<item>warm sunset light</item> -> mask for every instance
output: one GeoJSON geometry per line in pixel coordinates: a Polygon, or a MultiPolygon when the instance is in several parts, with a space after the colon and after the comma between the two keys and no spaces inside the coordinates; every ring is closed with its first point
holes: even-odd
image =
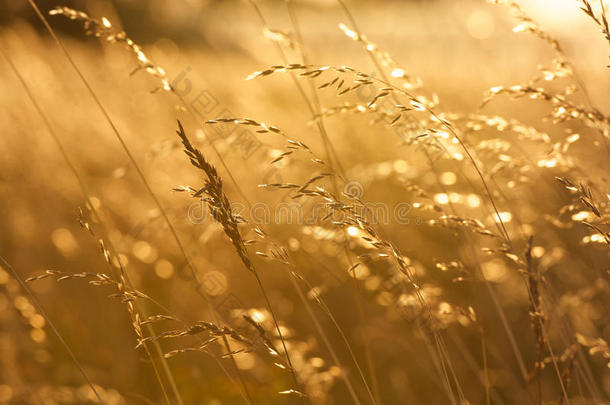
{"type": "Polygon", "coordinates": [[[610,6],[606,0],[118,0],[106,1],[0,0],[0,327],[0,405],[130,404],[177,405],[610,405],[610,6]]]}

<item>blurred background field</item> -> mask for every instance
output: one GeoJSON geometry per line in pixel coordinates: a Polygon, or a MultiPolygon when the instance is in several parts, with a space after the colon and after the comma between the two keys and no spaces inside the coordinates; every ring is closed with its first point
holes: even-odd
{"type": "MultiPolygon", "coordinates": [[[[208,145],[210,136],[248,199],[275,207],[288,193],[263,189],[258,184],[303,182],[317,169],[302,156],[270,164],[285,148],[285,140],[273,134],[256,134],[262,145],[235,142],[242,130],[230,124],[217,128],[233,133],[225,138],[201,122],[219,117],[246,117],[274,125],[325,157],[325,147],[305,103],[287,73],[246,82],[249,74],[283,62],[248,1],[162,0],[74,1],[63,3],[38,1],[43,13],[61,4],[86,12],[94,18],[106,17],[117,30],[125,30],[200,114],[195,121],[171,92],[155,91],[160,82],[142,71],[129,75],[138,66],[132,52],[84,34],[81,24],[56,15],[47,17],[120,131],[204,278],[215,286],[207,291],[214,306],[220,307],[232,296],[273,335],[273,323],[253,279],[241,265],[227,237],[211,218],[193,222],[193,198],[171,190],[181,185],[203,186],[202,175],[189,165],[175,132],[177,118],[225,180],[225,191],[232,201],[245,203],[208,145]]],[[[582,243],[591,230],[581,224],[561,225],[586,207],[559,212],[573,201],[555,176],[591,180],[606,216],[608,200],[608,157],[597,131],[577,120],[555,123],[543,117],[552,112],[546,101],[500,97],[480,108],[489,88],[524,83],[539,73],[537,65],[551,66],[554,50],[531,34],[511,30],[517,24],[507,8],[480,1],[348,1],[348,6],[363,34],[424,83],[422,94],[439,96],[438,111],[508,117],[549,134],[550,144],[516,141],[508,156],[520,146],[535,162],[518,161],[492,178],[502,212],[509,212],[507,226],[515,238],[515,252],[521,255],[532,232],[541,267],[555,296],[547,299],[550,342],[558,357],[576,342],[575,333],[610,340],[608,305],[608,247],[602,243],[582,243]],[[569,158],[555,165],[536,164],[550,156],[549,146],[576,132],[582,139],[571,147],[569,158]],[[531,166],[531,172],[519,172],[520,166],[531,166]]],[[[87,184],[135,287],[165,305],[187,322],[212,319],[159,212],[85,87],[26,1],[0,0],[0,47],[13,60],[87,184]]],[[[108,272],[96,240],[78,225],[78,212],[84,205],[78,185],[15,74],[2,57],[0,64],[0,149],[0,253],[25,278],[49,269],[70,272],[108,272]]],[[[271,222],[265,230],[289,250],[299,272],[320,291],[350,341],[380,404],[416,403],[431,404],[450,403],[419,331],[419,319],[401,319],[393,292],[381,291],[391,273],[386,265],[367,263],[356,277],[364,302],[365,323],[357,315],[354,293],[342,247],[346,237],[354,256],[368,252],[369,247],[322,221],[312,226],[271,222]],[[367,341],[373,365],[367,359],[367,341]]],[[[470,243],[454,230],[426,225],[438,212],[412,209],[409,224],[385,223],[381,232],[409,258],[436,311],[465,396],[472,405],[486,403],[484,378],[490,379],[492,403],[537,403],[536,376],[525,382],[487,290],[466,259],[463,273],[441,272],[436,264],[469,255],[470,243]],[[484,377],[479,324],[461,313],[472,305],[485,331],[487,370],[484,377]]],[[[347,178],[363,186],[363,198],[370,202],[436,204],[448,210],[437,182],[450,189],[463,215],[481,220],[492,229],[495,223],[479,180],[467,160],[439,159],[437,177],[416,145],[409,145],[371,114],[343,114],[325,118],[325,126],[347,178]],[[430,200],[415,194],[405,183],[429,190],[430,200]]],[[[93,381],[102,388],[108,404],[165,403],[148,358],[140,348],[121,300],[109,298],[112,288],[91,286],[79,279],[56,282],[50,278],[29,284],[93,381]]],[[[88,403],[96,400],[46,322],[7,271],[0,270],[0,403],[88,403]]],[[[337,368],[296,294],[284,266],[259,256],[254,259],[285,332],[312,404],[353,404],[337,368]]],[[[574,102],[593,105],[604,114],[610,110],[607,42],[579,9],[578,1],[523,0],[520,7],[560,42],[590,100],[578,91],[574,102]]],[[[329,0],[294,1],[308,60],[315,65],[350,66],[371,75],[376,69],[361,44],[347,37],[337,25],[350,22],[337,2],[329,0]]],[[[529,372],[533,369],[537,348],[521,273],[504,258],[481,254],[483,273],[497,293],[529,372]]],[[[185,404],[244,404],[237,387],[207,353],[186,353],[167,359],[185,404]]],[[[298,396],[277,393],[292,388],[288,371],[276,368],[261,349],[234,356],[255,404],[298,403],[298,396]]],[[[573,404],[608,403],[610,379],[604,358],[581,350],[568,392],[573,404]]],[[[341,337],[326,315],[315,309],[363,403],[370,402],[341,337]]],[[[256,1],[272,30],[294,32],[284,1],[256,1]]],[[[369,88],[341,97],[331,90],[318,90],[322,107],[329,108],[347,102],[367,104],[375,93],[369,88]]],[[[544,403],[559,403],[562,390],[550,362],[539,377],[544,403]]],[[[194,345],[193,337],[162,341],[164,352],[194,345]]],[[[468,144],[503,136],[492,129],[466,135],[468,144]]],[[[502,158],[478,149],[484,170],[490,171],[502,158]]],[[[290,62],[301,63],[298,45],[281,42],[290,62]]],[[[244,227],[245,240],[257,238],[248,225],[244,227]]],[[[230,360],[219,359],[236,379],[230,360]]],[[[494,243],[477,239],[477,249],[494,243]]],[[[565,358],[560,364],[562,372],[570,367],[565,358]]],[[[219,345],[211,351],[216,356],[223,354],[219,345]]],[[[159,324],[159,331],[178,326],[159,324]]],[[[149,314],[159,312],[146,302],[149,314]]],[[[309,92],[307,79],[299,79],[309,92]]]]}

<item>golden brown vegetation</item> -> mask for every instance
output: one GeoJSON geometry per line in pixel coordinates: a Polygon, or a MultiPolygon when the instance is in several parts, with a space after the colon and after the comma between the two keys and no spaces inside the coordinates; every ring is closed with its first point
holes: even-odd
{"type": "Polygon", "coordinates": [[[0,29],[2,80],[2,231],[0,257],[0,403],[215,404],[607,404],[610,397],[610,189],[609,178],[610,138],[607,4],[575,0],[544,6],[567,22],[545,28],[527,12],[536,1],[426,2],[267,1],[219,2],[91,2],[86,12],[65,6],[42,7],[34,0],[6,8],[9,18],[0,29]],[[154,28],[137,28],[139,19],[171,30],[159,39],[154,28]],[[135,31],[120,29],[120,15],[135,31]],[[517,41],[510,30],[514,31],[532,34],[517,41]],[[387,28],[392,15],[402,25],[387,28]]]}

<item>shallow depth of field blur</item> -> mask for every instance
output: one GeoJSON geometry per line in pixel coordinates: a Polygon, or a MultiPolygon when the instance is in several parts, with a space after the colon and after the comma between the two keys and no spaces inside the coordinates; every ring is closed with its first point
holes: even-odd
{"type": "MultiPolygon", "coordinates": [[[[37,1],[40,8],[93,92],[86,86],[27,1],[0,0],[0,254],[6,262],[0,265],[0,403],[47,404],[98,403],[85,375],[106,404],[543,404],[610,404],[610,227],[610,93],[609,42],[579,0],[521,0],[522,15],[512,5],[478,1],[344,1],[349,13],[336,0],[246,1],[181,0],[37,1]],[[217,168],[243,240],[236,242],[211,215],[200,191],[207,176],[190,163],[176,134],[179,119],[193,145],[217,168]],[[124,44],[87,34],[81,21],[47,13],[58,5],[83,11],[107,29],[126,33],[144,52],[140,58],[124,44]],[[44,121],[56,135],[90,195],[89,203],[44,121]],[[291,63],[310,66],[247,79],[252,73],[291,63]],[[137,164],[137,170],[91,93],[95,93],[137,164]],[[226,117],[251,119],[263,126],[204,121],[226,117]],[[46,276],[27,283],[39,304],[19,284],[8,265],[22,278],[46,276]],[[234,244],[243,244],[257,274],[247,269],[234,244]],[[328,69],[305,75],[322,66],[348,66],[365,75],[328,69]],[[49,318],[74,354],[77,365],[49,324],[49,318]],[[362,78],[373,78],[354,90],[339,94],[362,78]],[[290,143],[270,125],[311,150],[290,143]],[[43,113],[35,107],[16,71],[43,113]],[[184,247],[182,253],[167,220],[184,247]],[[141,180],[144,176],[159,204],[141,180]]],[[[590,2],[595,16],[604,25],[599,1],[590,2]]]]}

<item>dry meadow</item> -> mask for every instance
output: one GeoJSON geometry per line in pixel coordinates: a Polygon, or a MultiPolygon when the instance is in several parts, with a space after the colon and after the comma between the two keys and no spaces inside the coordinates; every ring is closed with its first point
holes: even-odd
{"type": "Polygon", "coordinates": [[[472,0],[368,1],[346,0],[120,0],[110,1],[0,0],[0,404],[330,405],[451,404],[610,404],[610,38],[606,0],[472,0]]]}

